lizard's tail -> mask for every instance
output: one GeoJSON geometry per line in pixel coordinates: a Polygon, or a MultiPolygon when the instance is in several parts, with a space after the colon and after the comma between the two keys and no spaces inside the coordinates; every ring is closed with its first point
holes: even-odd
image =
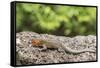
{"type": "Polygon", "coordinates": [[[91,52],[95,53],[96,51],[97,50],[93,50],[88,48],[80,50],[75,50],[68,47],[64,45],[63,44],[63,49],[67,52],[76,54],[86,52],[91,52]]]}

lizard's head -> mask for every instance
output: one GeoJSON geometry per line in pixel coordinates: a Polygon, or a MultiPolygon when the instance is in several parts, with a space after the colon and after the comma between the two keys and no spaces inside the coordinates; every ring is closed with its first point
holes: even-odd
{"type": "Polygon", "coordinates": [[[36,39],[32,39],[32,45],[36,45],[34,46],[38,45],[37,46],[41,43],[41,41],[36,39]]]}
{"type": "Polygon", "coordinates": [[[32,39],[31,42],[33,46],[43,46],[41,45],[48,43],[44,40],[40,39],[32,39]]]}

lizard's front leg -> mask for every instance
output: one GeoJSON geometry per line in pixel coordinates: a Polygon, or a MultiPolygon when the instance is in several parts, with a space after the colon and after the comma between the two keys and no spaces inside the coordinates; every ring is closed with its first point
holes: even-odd
{"type": "Polygon", "coordinates": [[[48,47],[44,44],[42,44],[43,48],[40,50],[46,50],[47,48],[48,47]]]}

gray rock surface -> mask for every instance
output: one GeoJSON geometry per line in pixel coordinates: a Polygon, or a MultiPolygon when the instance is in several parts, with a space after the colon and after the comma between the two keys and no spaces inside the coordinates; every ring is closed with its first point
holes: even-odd
{"type": "Polygon", "coordinates": [[[24,32],[16,33],[16,61],[17,65],[24,65],[37,64],[41,64],[56,63],[69,62],[73,62],[88,61],[96,61],[96,36],[91,35],[85,36],[80,36],[70,37],[60,36],[45,34],[40,34],[33,32],[29,32],[28,31],[24,32]],[[48,49],[50,48],[45,49],[40,47],[32,47],[30,42],[33,38],[36,39],[54,40],[54,42],[59,41],[59,42],[64,44],[68,47],[75,50],[79,50],[83,49],[88,48],[95,50],[95,52],[94,53],[90,52],[85,52],[77,54],[69,53],[65,52],[62,48],[62,50],[54,49],[48,49]]]}

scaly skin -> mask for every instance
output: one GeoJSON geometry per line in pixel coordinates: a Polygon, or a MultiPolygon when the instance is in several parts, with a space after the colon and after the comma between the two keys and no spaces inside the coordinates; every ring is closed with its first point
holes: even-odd
{"type": "Polygon", "coordinates": [[[88,48],[80,50],[75,50],[68,47],[66,45],[56,41],[51,40],[47,41],[47,40],[33,39],[32,42],[32,46],[45,46],[47,48],[61,48],[65,50],[67,52],[75,54],[86,52],[94,52],[92,53],[96,52],[96,51],[88,48]]]}

